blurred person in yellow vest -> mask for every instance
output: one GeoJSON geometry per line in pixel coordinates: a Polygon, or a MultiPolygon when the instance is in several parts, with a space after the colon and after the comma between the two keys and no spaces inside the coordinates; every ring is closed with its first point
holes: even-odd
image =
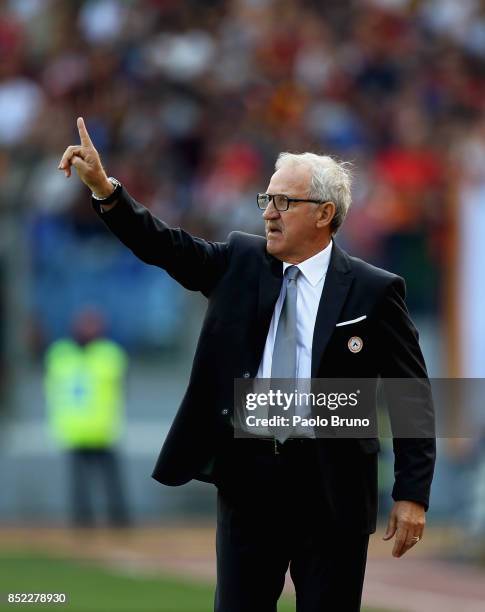
{"type": "Polygon", "coordinates": [[[72,329],[72,338],[63,338],[53,343],[46,352],[44,384],[49,425],[54,436],[69,457],[69,485],[72,523],[76,526],[95,526],[96,487],[101,488],[106,496],[109,522],[114,526],[125,526],[129,524],[128,512],[119,462],[115,447],[121,433],[124,408],[124,385],[127,366],[127,356],[123,349],[113,341],[103,337],[105,326],[103,318],[95,309],[87,308],[78,313],[74,319],[72,329]]]}

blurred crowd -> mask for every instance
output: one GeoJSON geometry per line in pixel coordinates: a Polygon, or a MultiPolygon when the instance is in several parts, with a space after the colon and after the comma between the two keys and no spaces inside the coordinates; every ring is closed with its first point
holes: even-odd
{"type": "Polygon", "coordinates": [[[81,236],[103,231],[90,209],[87,191],[75,177],[68,180],[56,168],[65,146],[78,142],[74,118],[82,114],[110,175],[117,176],[137,199],[166,221],[208,238],[223,239],[232,228],[261,233],[262,225],[254,194],[265,190],[278,151],[312,151],[328,153],[355,163],[354,204],[341,236],[341,244],[355,254],[406,276],[412,312],[439,315],[441,276],[447,255],[451,200],[461,178],[483,181],[485,154],[485,0],[477,0],[159,0],[0,0],[0,205],[20,208],[32,222],[34,243],[41,252],[43,240],[35,241],[39,224],[63,223],[81,236]]]}

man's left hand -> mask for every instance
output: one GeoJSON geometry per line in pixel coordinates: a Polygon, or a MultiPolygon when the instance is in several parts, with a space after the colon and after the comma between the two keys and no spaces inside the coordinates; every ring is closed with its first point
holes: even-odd
{"type": "Polygon", "coordinates": [[[393,548],[392,555],[398,558],[402,556],[412,547],[422,539],[425,523],[425,509],[421,504],[411,501],[396,501],[391,511],[386,531],[383,539],[387,541],[396,535],[396,539],[393,548]]]}

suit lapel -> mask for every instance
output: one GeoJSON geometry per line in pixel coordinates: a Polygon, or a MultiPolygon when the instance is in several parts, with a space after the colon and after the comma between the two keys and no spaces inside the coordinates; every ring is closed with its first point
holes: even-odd
{"type": "Polygon", "coordinates": [[[281,290],[283,274],[283,263],[265,252],[262,268],[260,272],[258,297],[257,318],[255,345],[255,355],[260,359],[263,351],[275,305],[281,290]]]}
{"type": "Polygon", "coordinates": [[[316,377],[317,372],[326,347],[337,322],[353,279],[350,263],[345,252],[338,247],[334,240],[331,256],[317,313],[314,331],[312,349],[312,378],[316,377]]]}

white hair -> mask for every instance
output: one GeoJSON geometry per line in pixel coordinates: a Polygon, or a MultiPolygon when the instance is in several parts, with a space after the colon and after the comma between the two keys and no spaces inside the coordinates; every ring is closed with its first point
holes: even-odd
{"type": "Polygon", "coordinates": [[[334,202],[336,209],[335,214],[330,226],[331,232],[335,234],[344,221],[351,204],[351,163],[335,161],[332,157],[307,152],[298,154],[283,152],[278,157],[275,166],[276,171],[286,164],[303,164],[309,167],[311,171],[311,182],[308,197],[311,199],[334,202]]]}

